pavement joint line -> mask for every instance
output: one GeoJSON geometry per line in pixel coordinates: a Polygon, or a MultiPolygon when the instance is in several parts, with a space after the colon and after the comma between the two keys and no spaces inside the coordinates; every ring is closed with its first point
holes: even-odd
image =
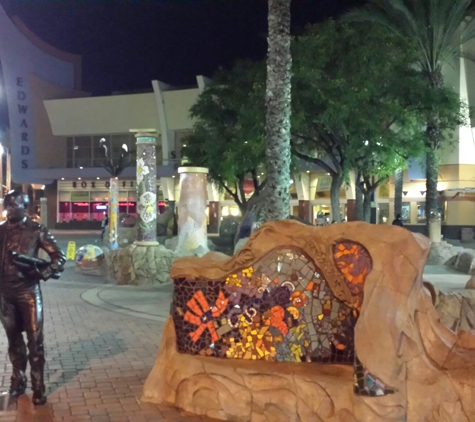
{"type": "Polygon", "coordinates": [[[110,288],[117,287],[117,285],[111,284],[107,284],[105,285],[101,285],[88,290],[81,294],[81,299],[90,304],[101,309],[107,310],[111,312],[115,312],[120,313],[127,315],[160,322],[166,322],[169,317],[158,316],[145,313],[138,311],[131,310],[111,303],[100,298],[99,295],[101,291],[110,288]]]}

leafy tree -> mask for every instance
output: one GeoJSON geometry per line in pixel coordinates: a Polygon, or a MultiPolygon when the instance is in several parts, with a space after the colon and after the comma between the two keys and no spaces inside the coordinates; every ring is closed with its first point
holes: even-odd
{"type": "Polygon", "coordinates": [[[265,158],[265,137],[264,70],[263,65],[241,62],[229,71],[221,70],[214,76],[214,83],[205,89],[191,109],[191,117],[197,120],[192,135],[187,138],[184,153],[190,165],[207,167],[209,171],[209,178],[220,190],[228,193],[234,199],[244,217],[250,206],[261,200],[261,194],[266,182],[263,165],[265,158]],[[251,180],[255,189],[253,195],[247,200],[245,193],[245,184],[251,180]]]}
{"type": "MultiPolygon", "coordinates": [[[[434,91],[439,90],[444,84],[442,70],[445,65],[451,64],[454,59],[464,55],[462,47],[465,43],[475,38],[475,21],[471,16],[475,6],[471,0],[395,0],[388,1],[370,0],[370,7],[353,11],[347,16],[347,20],[371,22],[378,24],[381,28],[396,36],[408,45],[415,46],[416,56],[415,63],[425,79],[427,86],[434,91]]],[[[438,153],[446,138],[444,130],[439,103],[435,102],[427,114],[425,143],[427,148],[426,159],[426,212],[427,218],[438,211],[438,194],[437,190],[438,174],[438,153]]]]}
{"type": "Polygon", "coordinates": [[[291,156],[290,139],[291,93],[291,69],[292,59],[291,55],[290,18],[291,14],[290,10],[291,0],[268,0],[268,44],[266,98],[266,107],[267,111],[266,120],[266,169],[268,178],[267,197],[265,207],[265,216],[267,220],[283,220],[289,218],[290,198],[290,161],[291,156]]]}
{"type": "MultiPolygon", "coordinates": [[[[340,189],[349,170],[365,170],[364,176],[368,182],[378,172],[374,169],[388,168],[381,163],[393,162],[396,151],[389,147],[400,141],[413,149],[413,155],[417,155],[419,147],[414,138],[404,138],[394,135],[394,128],[398,127],[398,134],[410,132],[417,123],[409,93],[418,73],[411,69],[413,53],[395,37],[388,35],[382,29],[330,20],[321,24],[308,27],[304,34],[294,41],[294,81],[292,138],[294,151],[297,156],[323,168],[332,178],[331,189],[332,219],[340,222],[340,189]],[[367,152],[377,150],[377,159],[370,172],[368,165],[375,159],[367,152]]],[[[368,194],[375,190],[377,185],[369,188],[368,194]]],[[[388,175],[377,174],[384,178],[388,175]]]]}

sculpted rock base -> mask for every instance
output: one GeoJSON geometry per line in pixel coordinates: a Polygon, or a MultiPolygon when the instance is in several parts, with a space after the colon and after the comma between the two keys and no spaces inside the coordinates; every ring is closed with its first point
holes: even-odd
{"type": "MultiPolygon", "coordinates": [[[[225,420],[263,422],[306,421],[310,422],[323,421],[358,422],[353,412],[355,398],[352,386],[353,370],[351,366],[335,365],[310,365],[287,363],[277,363],[260,361],[228,360],[181,354],[176,351],[176,338],[173,322],[170,318],[166,324],[159,353],[155,365],[144,386],[143,400],[156,403],[169,402],[184,410],[197,414],[225,420]]],[[[357,397],[362,409],[371,404],[371,398],[357,397]]],[[[395,397],[387,396],[382,400],[393,401],[395,397]]]]}
{"type": "Polygon", "coordinates": [[[173,252],[162,245],[150,246],[138,246],[133,244],[127,247],[114,250],[109,250],[106,255],[108,272],[108,278],[114,283],[121,285],[136,285],[141,286],[160,285],[172,282],[169,275],[172,262],[175,256],[173,252]]]}
{"type": "MultiPolygon", "coordinates": [[[[456,324],[457,333],[443,325],[433,304],[431,294],[423,287],[422,274],[431,247],[428,239],[399,227],[370,225],[365,223],[338,224],[322,228],[314,228],[290,221],[266,223],[251,236],[248,242],[239,253],[228,259],[215,253],[209,253],[202,258],[182,258],[173,263],[170,276],[175,280],[174,313],[164,329],[161,347],[153,369],[144,386],[143,400],[157,403],[168,402],[190,412],[230,421],[353,422],[464,422],[475,421],[475,332],[469,330],[474,312],[466,307],[467,318],[456,324]],[[230,353],[218,358],[203,355],[216,349],[225,333],[219,330],[219,318],[231,308],[226,304],[232,297],[228,289],[231,283],[243,283],[235,290],[253,288],[243,277],[233,278],[282,248],[299,250],[320,269],[335,295],[350,306],[355,301],[354,286],[363,290],[361,311],[354,326],[354,352],[364,368],[365,383],[378,380],[390,389],[390,393],[373,397],[354,394],[353,367],[301,362],[288,363],[263,360],[248,360],[230,353]],[[336,265],[334,247],[345,243],[362,245],[351,250],[341,249],[343,256],[355,255],[365,251],[372,260],[372,268],[364,280],[353,275],[352,290],[345,290],[348,285],[342,282],[341,275],[350,275],[354,265],[336,265]],[[202,300],[204,312],[200,312],[193,300],[183,301],[185,291],[204,285],[209,287],[192,296],[202,300]],[[215,301],[215,281],[221,279],[219,300],[215,301]],[[178,354],[177,343],[184,349],[197,354],[178,354]],[[185,334],[176,339],[175,326],[185,334]],[[190,317],[192,308],[196,309],[197,318],[190,317]],[[192,331],[201,324],[203,328],[197,333],[192,331]],[[208,324],[216,324],[216,335],[211,334],[214,326],[208,324]]],[[[285,287],[289,281],[277,278],[272,281],[285,287]]],[[[270,324],[283,325],[276,315],[270,324]]],[[[304,314],[309,305],[299,303],[304,314]]],[[[241,340],[253,343],[252,335],[241,340]]]]}

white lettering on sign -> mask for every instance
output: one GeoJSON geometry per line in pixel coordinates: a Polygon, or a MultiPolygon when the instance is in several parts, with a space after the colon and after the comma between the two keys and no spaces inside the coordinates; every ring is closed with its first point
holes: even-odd
{"type": "MultiPolygon", "coordinates": [[[[82,188],[88,188],[86,187],[95,188],[100,186],[97,186],[95,181],[94,181],[89,182],[83,181],[79,184],[78,182],[74,181],[72,183],[72,187],[75,188],[81,187],[82,188]]],[[[134,188],[135,186],[135,182],[133,181],[123,181],[122,183],[122,187],[127,188],[127,187],[134,188]]],[[[106,189],[110,187],[110,181],[105,181],[103,185],[106,189]]]]}
{"type": "Polygon", "coordinates": [[[17,94],[17,98],[18,102],[17,106],[21,121],[19,126],[21,133],[21,140],[22,144],[20,150],[21,156],[22,156],[21,163],[21,168],[26,170],[29,166],[29,162],[28,158],[30,154],[31,150],[29,145],[29,126],[27,118],[28,105],[20,103],[22,102],[26,102],[28,98],[27,94],[24,90],[24,81],[23,77],[16,77],[17,94]],[[28,144],[23,144],[24,142],[28,144]]]}

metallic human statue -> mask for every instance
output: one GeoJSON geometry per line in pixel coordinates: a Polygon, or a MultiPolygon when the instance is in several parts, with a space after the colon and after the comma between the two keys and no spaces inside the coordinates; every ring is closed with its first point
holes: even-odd
{"type": "Polygon", "coordinates": [[[39,405],[46,403],[44,376],[43,309],[42,297],[39,282],[51,278],[58,278],[65,262],[65,256],[46,227],[31,220],[27,215],[29,204],[28,196],[20,191],[11,191],[4,197],[4,206],[7,212],[7,220],[0,225],[0,319],[5,329],[8,341],[8,352],[13,368],[13,372],[11,378],[10,397],[16,398],[25,393],[27,381],[26,374],[27,361],[29,360],[34,404],[39,405]],[[34,262],[40,248],[48,253],[50,260],[45,266],[38,267],[34,262]],[[19,254],[27,261],[31,258],[33,262],[30,266],[16,260],[19,254]],[[28,340],[26,348],[22,331],[25,331],[28,340]]]}

